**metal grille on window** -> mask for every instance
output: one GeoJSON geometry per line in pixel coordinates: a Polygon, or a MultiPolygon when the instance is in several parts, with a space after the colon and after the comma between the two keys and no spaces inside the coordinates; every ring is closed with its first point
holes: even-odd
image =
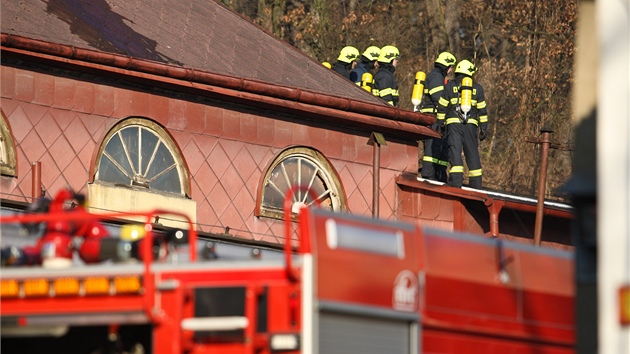
{"type": "Polygon", "coordinates": [[[119,185],[136,186],[172,193],[183,194],[182,186],[177,163],[169,147],[160,136],[148,128],[138,125],[129,125],[114,133],[106,144],[99,165],[97,179],[119,185]]]}
{"type": "Polygon", "coordinates": [[[15,147],[12,135],[11,135],[8,123],[9,122],[2,111],[0,118],[0,174],[7,176],[16,176],[17,161],[15,147]]]}
{"type": "Polygon", "coordinates": [[[311,149],[303,147],[287,150],[277,158],[277,162],[272,165],[263,184],[260,213],[261,215],[273,217],[282,217],[284,199],[291,186],[300,185],[306,189],[296,190],[292,201],[293,205],[292,210],[296,214],[301,206],[309,206],[316,203],[324,208],[335,211],[343,210],[345,206],[345,199],[342,193],[340,185],[333,170],[319,153],[311,149]]]}

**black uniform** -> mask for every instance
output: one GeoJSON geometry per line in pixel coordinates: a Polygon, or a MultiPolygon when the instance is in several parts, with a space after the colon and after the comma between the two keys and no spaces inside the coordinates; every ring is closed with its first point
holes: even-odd
{"type": "Polygon", "coordinates": [[[394,66],[388,63],[379,63],[379,69],[374,76],[374,82],[372,90],[374,95],[383,99],[392,106],[397,106],[399,98],[398,84],[393,74],[395,70],[394,66]]]}
{"type": "MultiPolygon", "coordinates": [[[[447,183],[448,150],[448,144],[446,138],[438,138],[434,139],[423,139],[424,151],[422,159],[418,164],[422,166],[421,171],[421,176],[426,179],[431,179],[447,183]]],[[[448,67],[436,62],[434,69],[428,75],[426,79],[426,84],[424,89],[422,105],[420,112],[436,116],[438,102],[443,93],[446,75],[448,71],[448,67]]],[[[431,127],[433,130],[437,130],[438,124],[437,120],[431,127]]]]}
{"type": "Polygon", "coordinates": [[[335,71],[345,77],[349,79],[350,79],[350,74],[352,63],[346,63],[340,61],[334,62],[331,67],[331,69],[335,71]]]}
{"type": "MultiPolygon", "coordinates": [[[[363,61],[363,60],[357,63],[356,67],[350,72],[350,76],[349,79],[354,82],[361,87],[363,73],[370,72],[370,63],[369,59],[363,57],[363,58],[368,60],[367,62],[363,61]]],[[[373,69],[373,64],[372,67],[373,69]]]]}
{"type": "Polygon", "coordinates": [[[437,107],[437,116],[439,124],[445,124],[449,149],[449,162],[451,166],[449,173],[449,185],[461,187],[463,183],[464,166],[461,154],[463,149],[469,171],[469,186],[473,188],[482,188],[482,171],[478,148],[478,129],[482,130],[482,135],[485,136],[488,120],[485,98],[482,86],[473,81],[472,96],[472,106],[465,119],[459,112],[460,104],[460,98],[459,93],[462,79],[466,76],[459,74],[453,80],[446,84],[441,98],[437,107]]]}

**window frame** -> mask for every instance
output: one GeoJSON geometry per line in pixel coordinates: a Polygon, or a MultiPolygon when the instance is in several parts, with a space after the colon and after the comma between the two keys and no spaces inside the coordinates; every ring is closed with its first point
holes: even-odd
{"type": "Polygon", "coordinates": [[[17,177],[17,161],[15,144],[9,123],[4,111],[1,111],[0,132],[0,142],[1,146],[0,157],[0,174],[4,176],[17,177]],[[6,159],[5,162],[1,160],[6,159]]]}
{"type": "Polygon", "coordinates": [[[190,173],[186,162],[183,157],[181,150],[169,132],[158,123],[150,119],[141,117],[130,117],[122,120],[110,128],[106,135],[102,139],[94,160],[94,169],[92,175],[92,182],[106,184],[114,184],[108,181],[99,179],[99,169],[101,164],[101,160],[105,157],[104,153],[108,143],[110,142],[113,136],[122,130],[131,126],[138,126],[141,128],[149,130],[156,135],[161,143],[167,148],[174,160],[180,181],[180,186],[182,193],[177,193],[156,189],[149,188],[132,184],[123,186],[128,188],[149,191],[169,195],[191,198],[191,188],[190,173]]]}
{"type": "MultiPolygon", "coordinates": [[[[270,162],[261,178],[257,195],[255,217],[264,217],[282,220],[284,218],[283,205],[278,208],[270,208],[264,204],[266,187],[274,170],[284,162],[295,157],[306,160],[317,167],[323,177],[323,182],[326,187],[331,190],[331,210],[335,212],[342,212],[347,210],[347,199],[338,174],[327,158],[320,152],[313,148],[305,146],[293,146],[283,150],[270,162]]],[[[302,191],[301,195],[305,196],[306,191],[302,191]]],[[[283,197],[282,204],[285,201],[283,197]]]]}

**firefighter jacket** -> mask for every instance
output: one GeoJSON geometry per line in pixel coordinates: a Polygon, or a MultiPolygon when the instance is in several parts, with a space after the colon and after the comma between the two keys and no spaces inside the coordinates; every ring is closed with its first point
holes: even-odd
{"type": "Polygon", "coordinates": [[[464,117],[460,110],[460,89],[463,75],[457,75],[454,80],[448,82],[445,86],[437,108],[437,117],[439,124],[459,124],[464,123],[477,125],[482,130],[486,131],[488,122],[488,116],[484,92],[482,86],[473,81],[472,98],[471,110],[464,117]]]}
{"type": "Polygon", "coordinates": [[[444,89],[446,74],[448,70],[445,66],[436,64],[435,68],[429,73],[426,79],[426,83],[424,88],[422,106],[420,113],[436,114],[438,102],[444,89]]]}
{"type": "Polygon", "coordinates": [[[357,63],[356,67],[350,72],[350,80],[354,82],[358,85],[361,86],[362,82],[362,78],[363,74],[370,71],[369,65],[371,63],[369,62],[366,63],[362,61],[357,63]]]}
{"type": "Polygon", "coordinates": [[[345,63],[338,61],[334,63],[333,62],[331,69],[343,76],[349,79],[350,79],[350,71],[351,63],[345,63]]]}
{"type": "Polygon", "coordinates": [[[399,100],[399,96],[398,85],[395,78],[393,74],[396,68],[391,65],[382,65],[374,76],[374,82],[373,86],[372,91],[374,95],[381,98],[391,105],[397,106],[399,100]]]}

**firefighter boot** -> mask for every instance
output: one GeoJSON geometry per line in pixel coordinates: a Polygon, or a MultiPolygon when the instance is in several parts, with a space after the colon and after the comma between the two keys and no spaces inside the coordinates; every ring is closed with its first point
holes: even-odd
{"type": "Polygon", "coordinates": [[[482,176],[477,176],[473,177],[469,177],[469,187],[472,188],[477,189],[481,189],[482,187],[482,176]]]}
{"type": "Polygon", "coordinates": [[[463,183],[463,172],[454,172],[452,168],[449,175],[449,179],[448,184],[449,186],[458,187],[462,187],[463,183]]]}

